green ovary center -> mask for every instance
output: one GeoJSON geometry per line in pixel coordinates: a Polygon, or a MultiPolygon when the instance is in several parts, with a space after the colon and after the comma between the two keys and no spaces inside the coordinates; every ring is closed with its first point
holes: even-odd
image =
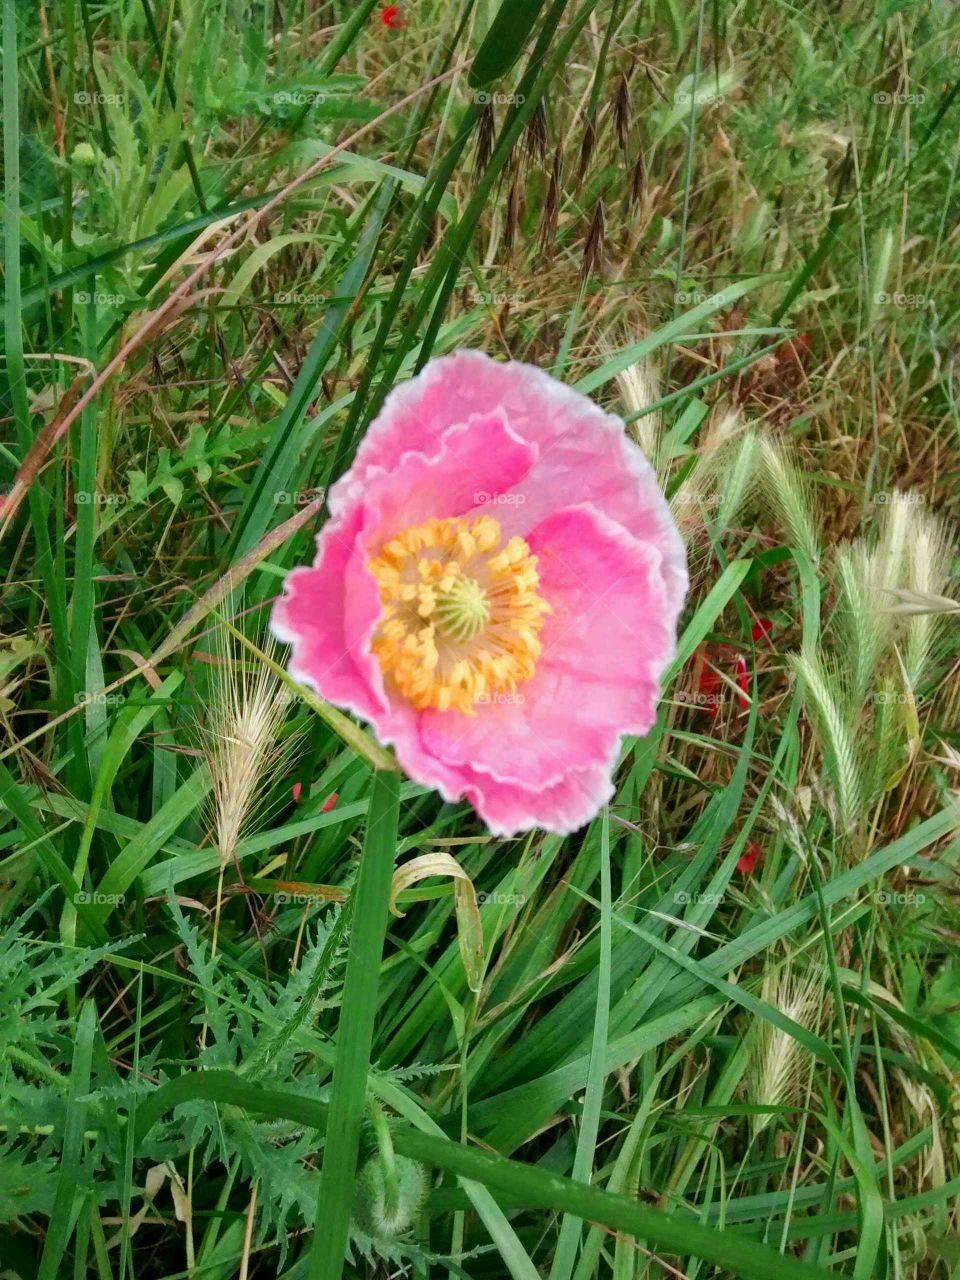
{"type": "Polygon", "coordinates": [[[437,593],[436,602],[433,614],[437,628],[441,633],[461,643],[473,640],[486,626],[490,617],[490,606],[486,592],[474,578],[463,576],[454,579],[448,588],[437,593]]]}

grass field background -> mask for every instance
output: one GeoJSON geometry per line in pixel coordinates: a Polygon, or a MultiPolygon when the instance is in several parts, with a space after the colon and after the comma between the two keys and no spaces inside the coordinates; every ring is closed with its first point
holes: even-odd
{"type": "Polygon", "coordinates": [[[410,0],[2,0],[4,321],[0,397],[0,1256],[2,1280],[133,1280],[384,1277],[536,1280],[960,1276],[958,702],[960,6],[954,4],[515,0],[410,0]],[[364,728],[292,683],[266,622],[287,570],[310,559],[328,484],[343,472],[388,391],[436,356],[463,346],[538,365],[620,415],[654,464],[688,545],[692,587],[655,730],[624,745],[611,806],[577,835],[492,839],[473,814],[400,776],[364,728]]]}

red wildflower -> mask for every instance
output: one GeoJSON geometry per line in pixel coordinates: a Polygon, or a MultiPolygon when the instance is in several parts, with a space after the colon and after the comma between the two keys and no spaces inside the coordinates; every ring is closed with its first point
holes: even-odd
{"type": "Polygon", "coordinates": [[[699,652],[699,659],[697,669],[697,686],[696,705],[701,709],[709,712],[715,717],[719,714],[720,699],[719,692],[722,681],[719,672],[710,665],[711,657],[709,646],[704,645],[699,652]]]}
{"type": "Polygon", "coordinates": [[[398,29],[406,25],[405,21],[400,15],[399,6],[395,4],[383,6],[381,13],[381,20],[385,26],[391,29],[398,29]]]}
{"type": "Polygon", "coordinates": [[[745,708],[749,707],[748,689],[748,674],[746,660],[742,654],[736,653],[737,682],[740,692],[738,696],[738,700],[741,708],[745,708]]]}
{"type": "Polygon", "coordinates": [[[740,857],[736,865],[736,869],[742,873],[748,875],[753,872],[761,854],[761,850],[758,844],[753,841],[748,841],[745,852],[740,857]]]}
{"type": "Polygon", "coordinates": [[[328,812],[334,807],[338,799],[338,793],[333,791],[327,798],[322,805],[321,812],[328,812]]]}

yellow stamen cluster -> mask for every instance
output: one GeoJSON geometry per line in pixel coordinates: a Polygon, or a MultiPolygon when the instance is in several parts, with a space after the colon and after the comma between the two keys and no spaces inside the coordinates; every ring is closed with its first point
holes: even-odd
{"type": "Polygon", "coordinates": [[[475,704],[512,692],[533,674],[541,649],[538,635],[549,607],[538,594],[537,560],[522,537],[513,536],[502,547],[500,523],[488,515],[471,519],[458,517],[430,520],[408,529],[391,539],[368,565],[379,585],[383,609],[372,647],[387,680],[420,711],[429,708],[475,714],[475,704]]]}

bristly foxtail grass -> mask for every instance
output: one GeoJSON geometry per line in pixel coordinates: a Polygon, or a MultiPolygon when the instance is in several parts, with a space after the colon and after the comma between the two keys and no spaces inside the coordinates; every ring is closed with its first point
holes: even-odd
{"type": "MultiPolygon", "coordinates": [[[[949,577],[950,543],[946,524],[933,513],[915,511],[915,525],[908,543],[908,590],[920,597],[942,597],[949,577]]],[[[945,619],[945,611],[935,612],[915,612],[907,619],[904,664],[907,678],[913,690],[919,688],[924,680],[941,626],[945,619]]]]}
{"type": "Polygon", "coordinates": [[[815,568],[819,563],[821,551],[814,518],[814,501],[807,482],[782,445],[762,439],[760,449],[761,465],[767,482],[762,491],[777,513],[795,547],[806,555],[815,568]]]}
{"type": "Polygon", "coordinates": [[[805,863],[809,855],[809,841],[805,833],[809,823],[811,795],[809,787],[798,788],[788,801],[782,800],[774,793],[770,798],[770,808],[776,820],[778,834],[801,863],[805,863]]]}
{"type": "Polygon", "coordinates": [[[752,493],[756,483],[760,454],[760,442],[756,431],[750,427],[723,449],[718,467],[717,486],[718,498],[716,528],[721,533],[727,529],[752,493]]]}
{"type": "MultiPolygon", "coordinates": [[[[769,1107],[797,1106],[802,1100],[805,1081],[810,1065],[810,1054],[794,1035],[761,1019],[752,1046],[746,1075],[747,1095],[752,1102],[769,1107]]],[[[823,1010],[823,978],[815,969],[798,975],[788,964],[778,969],[768,969],[764,976],[762,992],[764,1000],[793,1021],[813,1032],[817,1030],[823,1010]]],[[[769,1124],[772,1117],[768,1112],[751,1116],[754,1135],[760,1134],[769,1124]]]]}
{"type": "Polygon", "coordinates": [[[720,534],[727,525],[705,517],[705,512],[719,504],[722,496],[726,494],[727,522],[732,518],[749,489],[750,477],[739,474],[739,495],[727,490],[727,471],[740,457],[738,438],[741,428],[740,411],[721,403],[711,414],[707,424],[701,434],[694,463],[671,498],[671,507],[682,535],[688,545],[710,525],[720,534]]]}
{"type": "MultiPolygon", "coordinates": [[[[291,738],[281,741],[280,731],[289,706],[289,696],[279,678],[262,663],[251,668],[251,658],[238,652],[236,643],[225,627],[217,629],[214,650],[216,662],[210,684],[210,699],[207,722],[202,729],[201,739],[212,781],[211,815],[221,870],[235,857],[238,843],[257,813],[259,803],[276,777],[294,742],[291,738]]],[[[264,650],[273,659],[275,648],[272,638],[264,650]]]]}
{"type": "MultiPolygon", "coordinates": [[[[880,523],[880,535],[873,558],[875,583],[883,589],[896,589],[904,585],[907,568],[909,543],[916,527],[917,505],[912,496],[894,489],[888,496],[880,523]]],[[[882,608],[886,602],[878,602],[882,608]]]]}
{"type": "Polygon", "coordinates": [[[831,665],[807,656],[796,661],[810,713],[833,785],[838,818],[842,827],[853,825],[855,802],[867,807],[882,802],[884,795],[898,785],[920,749],[920,728],[916,698],[932,659],[938,614],[909,612],[893,603],[905,595],[936,594],[946,582],[948,556],[945,529],[941,520],[922,510],[916,496],[892,490],[883,506],[876,538],[862,537],[840,548],[835,559],[837,598],[834,655],[831,665]]]}
{"type": "Polygon", "coordinates": [[[752,428],[744,428],[740,411],[721,402],[712,412],[705,428],[701,433],[694,461],[671,499],[671,506],[683,537],[689,545],[699,536],[719,537],[727,530],[752,492],[756,476],[758,455],[758,440],[752,428]]]}
{"type": "MultiPolygon", "coordinates": [[[[658,473],[661,484],[668,480],[664,468],[669,459],[661,459],[663,421],[660,409],[647,413],[641,412],[662,397],[660,374],[655,363],[650,357],[644,357],[627,366],[615,376],[622,400],[630,417],[636,419],[627,426],[628,434],[636,441],[658,473]]],[[[737,434],[739,415],[737,411],[723,407],[711,417],[710,424],[704,436],[703,454],[712,454],[737,434]]],[[[604,339],[600,344],[601,353],[608,358],[617,354],[618,347],[604,339]]]]}
{"type": "Polygon", "coordinates": [[[867,778],[865,797],[871,805],[880,802],[885,794],[897,785],[919,751],[920,739],[919,719],[913,697],[904,695],[903,678],[895,679],[885,672],[877,677],[873,707],[870,748],[866,754],[867,778]]]}
{"type": "Polygon", "coordinates": [[[850,692],[853,703],[858,706],[876,682],[879,667],[895,643],[903,648],[902,674],[908,693],[918,690],[925,677],[942,617],[934,612],[909,612],[905,622],[896,604],[905,591],[913,596],[939,596],[948,578],[949,548],[945,526],[939,518],[923,510],[914,495],[894,490],[883,508],[877,541],[872,547],[867,538],[860,538],[840,549],[836,561],[838,588],[837,636],[844,669],[851,673],[850,692]]]}
{"type": "MultiPolygon", "coordinates": [[[[662,417],[659,409],[647,414],[641,412],[659,399],[661,394],[659,374],[652,359],[644,358],[629,365],[615,376],[621,396],[630,416],[643,413],[627,426],[627,433],[634,439],[658,473],[658,479],[663,480],[659,470],[659,461],[662,427],[662,417]]],[[[605,354],[613,356],[617,348],[604,341],[601,348],[605,354]]]]}
{"type": "Polygon", "coordinates": [[[861,704],[875,680],[876,667],[888,637],[891,620],[878,609],[876,567],[872,554],[862,539],[840,548],[836,558],[836,571],[838,590],[836,621],[837,646],[844,668],[848,673],[850,698],[854,705],[861,704]]]}
{"type": "MultiPolygon", "coordinates": [[[[759,454],[758,438],[752,429],[742,430],[740,412],[722,404],[712,414],[698,450],[695,464],[671,498],[671,506],[681,533],[687,542],[704,530],[703,509],[715,504],[718,515],[715,526],[719,533],[727,528],[749,495],[754,484],[759,454]]],[[[621,396],[631,418],[659,399],[661,393],[658,370],[648,357],[629,365],[616,376],[621,396]]],[[[626,428],[655,468],[661,487],[668,487],[671,459],[662,457],[662,417],[658,410],[637,418],[626,428]]],[[[605,354],[612,355],[616,349],[605,343],[601,346],[605,354]]]]}
{"type": "Polygon", "coordinates": [[[862,772],[858,758],[855,738],[847,711],[848,695],[837,669],[826,665],[817,653],[803,653],[792,657],[791,664],[805,694],[805,703],[823,754],[826,779],[833,792],[837,823],[840,833],[847,833],[861,817],[863,785],[862,772]]]}

